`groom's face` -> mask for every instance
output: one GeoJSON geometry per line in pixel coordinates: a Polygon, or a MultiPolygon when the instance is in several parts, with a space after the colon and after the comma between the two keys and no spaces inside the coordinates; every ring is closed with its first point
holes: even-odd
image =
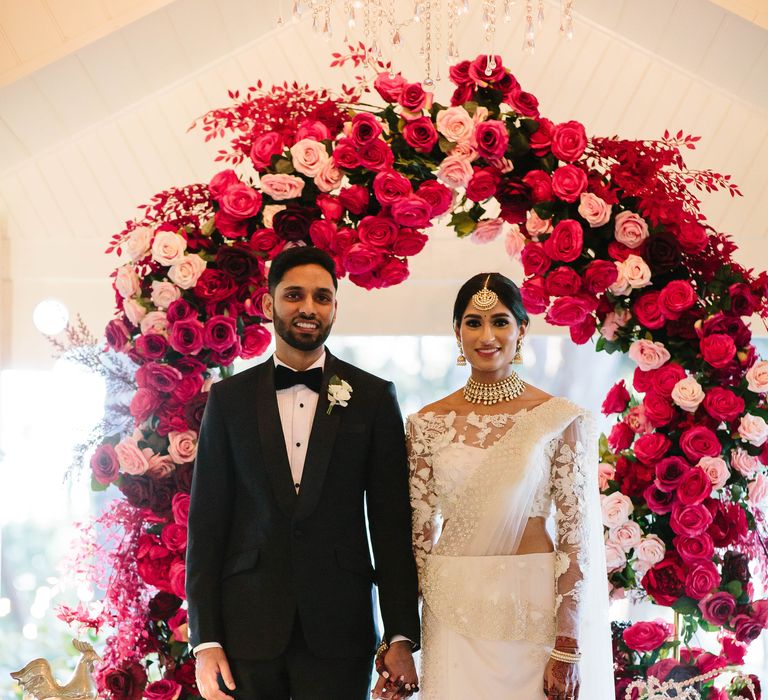
{"type": "Polygon", "coordinates": [[[275,288],[273,297],[269,296],[265,297],[264,310],[273,321],[277,337],[296,350],[309,352],[315,350],[324,344],[330,333],[336,314],[336,295],[331,275],[321,266],[314,264],[306,264],[289,269],[275,288]]]}

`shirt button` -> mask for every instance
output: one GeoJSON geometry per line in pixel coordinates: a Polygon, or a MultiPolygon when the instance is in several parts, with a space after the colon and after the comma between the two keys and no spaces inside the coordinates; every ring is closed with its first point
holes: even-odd
{"type": "Polygon", "coordinates": [[[296,490],[298,491],[300,487],[300,484],[299,483],[295,483],[294,485],[296,490]]]}
{"type": "Polygon", "coordinates": [[[299,443],[298,441],[296,444],[296,447],[300,447],[301,445],[300,441],[299,443]]]}
{"type": "Polygon", "coordinates": [[[303,405],[305,404],[301,403],[299,404],[300,408],[302,408],[305,406],[303,405]]]}

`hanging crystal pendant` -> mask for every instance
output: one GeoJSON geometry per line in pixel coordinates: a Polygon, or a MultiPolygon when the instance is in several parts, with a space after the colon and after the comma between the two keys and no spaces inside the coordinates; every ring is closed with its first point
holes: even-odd
{"type": "Polygon", "coordinates": [[[312,27],[313,30],[316,34],[320,33],[320,21],[319,16],[316,12],[313,16],[313,20],[312,27]]]}
{"type": "Polygon", "coordinates": [[[400,29],[395,29],[394,33],[392,36],[392,42],[393,46],[398,47],[400,47],[401,43],[401,36],[399,30],[400,29]]]}
{"type": "Polygon", "coordinates": [[[469,11],[469,0],[463,0],[462,6],[459,9],[459,13],[462,14],[467,14],[469,11]]]}
{"type": "Polygon", "coordinates": [[[420,23],[422,18],[422,13],[423,7],[421,2],[417,2],[414,8],[413,22],[420,23]]]}
{"type": "Polygon", "coordinates": [[[535,50],[535,32],[533,19],[529,17],[527,21],[523,49],[526,53],[533,54],[535,50]]]}
{"type": "Polygon", "coordinates": [[[291,13],[293,21],[298,21],[301,17],[303,13],[303,8],[301,4],[300,0],[293,0],[292,7],[292,11],[291,13]]]}
{"type": "Polygon", "coordinates": [[[333,34],[331,25],[329,17],[326,15],[325,19],[323,24],[322,33],[323,38],[327,41],[331,40],[333,34]]]}
{"type": "Polygon", "coordinates": [[[347,26],[351,29],[356,26],[356,17],[353,5],[350,9],[347,21],[347,26]]]}
{"type": "Polygon", "coordinates": [[[544,11],[544,5],[543,0],[540,0],[538,8],[537,21],[537,27],[540,31],[543,26],[545,18],[544,11]]]}
{"type": "Polygon", "coordinates": [[[504,11],[504,23],[511,23],[513,20],[513,8],[515,4],[515,0],[505,0],[504,11]]]}

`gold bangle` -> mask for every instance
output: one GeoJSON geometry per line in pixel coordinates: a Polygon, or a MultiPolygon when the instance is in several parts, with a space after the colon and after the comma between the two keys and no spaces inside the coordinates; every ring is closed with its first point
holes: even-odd
{"type": "Polygon", "coordinates": [[[377,660],[382,657],[386,653],[389,648],[389,645],[386,639],[382,639],[376,650],[374,658],[377,660]]]}

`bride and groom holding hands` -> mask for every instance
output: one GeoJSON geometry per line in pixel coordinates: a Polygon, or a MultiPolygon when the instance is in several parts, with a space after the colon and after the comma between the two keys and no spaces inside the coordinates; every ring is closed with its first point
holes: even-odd
{"type": "Polygon", "coordinates": [[[373,665],[377,672],[373,698],[406,698],[418,691],[421,699],[607,700],[614,696],[596,463],[587,413],[566,399],[551,396],[523,382],[513,370],[529,323],[516,285],[498,273],[474,276],[460,288],[454,307],[454,327],[459,345],[458,363],[472,366],[467,386],[408,417],[406,439],[393,385],[331,355],[324,346],[335,319],[337,282],[332,258],[310,246],[282,251],[271,264],[263,311],[273,321],[277,352],[265,362],[212,386],[200,432],[190,507],[187,570],[190,639],[197,661],[197,686],[205,700],[363,700],[369,695],[373,665]],[[375,623],[375,589],[384,628],[381,640],[375,623]],[[412,654],[420,648],[422,656],[418,676],[412,654]]]}

